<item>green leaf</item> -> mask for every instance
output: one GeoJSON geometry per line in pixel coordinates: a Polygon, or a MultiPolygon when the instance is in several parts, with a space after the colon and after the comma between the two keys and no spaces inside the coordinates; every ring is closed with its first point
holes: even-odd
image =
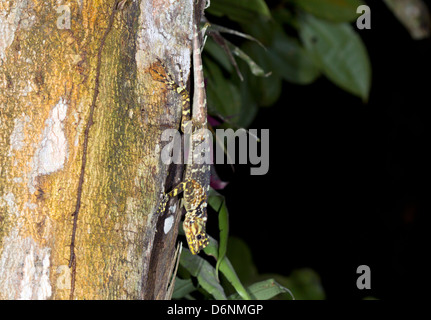
{"type": "MultiPolygon", "coordinates": [[[[247,288],[251,295],[253,299],[260,300],[267,300],[272,298],[282,293],[286,293],[290,294],[293,299],[294,299],[293,295],[290,290],[276,282],[274,279],[270,279],[253,284],[247,288]]],[[[237,299],[237,294],[232,294],[234,295],[229,296],[229,299],[237,299]]]]}
{"type": "MultiPolygon", "coordinates": [[[[232,265],[227,257],[221,260],[219,270],[226,278],[231,284],[238,293],[238,298],[240,297],[245,300],[248,300],[252,299],[242,284],[234,269],[232,265]]],[[[210,240],[209,244],[205,249],[204,247],[204,252],[208,255],[213,256],[218,261],[218,245],[217,241],[213,238],[209,236],[210,240]]]]}
{"type": "Polygon", "coordinates": [[[273,68],[283,79],[293,83],[305,85],[314,82],[320,73],[314,62],[308,53],[300,43],[298,40],[288,36],[280,30],[276,30],[274,36],[274,41],[270,51],[271,60],[273,68]]]}
{"type": "Polygon", "coordinates": [[[180,299],[185,297],[196,289],[191,279],[183,279],[176,277],[175,282],[175,286],[174,291],[172,295],[172,299],[180,299]]]}
{"type": "Polygon", "coordinates": [[[222,117],[230,119],[235,125],[240,120],[242,104],[239,89],[233,82],[225,78],[219,66],[210,59],[204,58],[204,70],[207,81],[207,86],[208,108],[210,113],[223,116],[222,117]]]}
{"type": "MultiPolygon", "coordinates": [[[[233,55],[235,55],[247,63],[249,67],[251,72],[256,76],[260,76],[265,77],[269,75],[269,73],[265,73],[263,69],[258,65],[244,52],[239,48],[221,36],[219,32],[212,31],[210,34],[211,36],[211,40],[207,42],[207,51],[213,58],[216,61],[227,71],[231,72],[233,66],[241,80],[243,82],[243,77],[238,67],[235,59],[233,55]]],[[[257,39],[245,34],[234,31],[235,30],[226,29],[239,36],[241,36],[254,41],[262,46],[257,39]]]]}
{"type": "Polygon", "coordinates": [[[241,299],[246,300],[251,300],[252,298],[242,284],[233,267],[228,258],[225,257],[222,261],[220,265],[220,270],[222,273],[235,289],[241,299]]]}
{"type": "MultiPolygon", "coordinates": [[[[281,93],[282,82],[281,78],[277,72],[273,72],[268,77],[258,77],[254,76],[248,72],[244,72],[244,82],[249,91],[249,95],[251,96],[251,100],[254,100],[260,106],[269,106],[278,100],[281,93]]],[[[254,43],[246,43],[243,47],[243,51],[248,52],[254,61],[264,69],[270,72],[274,70],[271,60],[271,51],[266,51],[254,43]]]]}
{"type": "Polygon", "coordinates": [[[205,52],[209,55],[220,65],[227,71],[231,73],[233,69],[232,65],[227,55],[224,51],[222,47],[215,42],[211,37],[208,37],[208,38],[205,45],[205,52]]]}
{"type": "MultiPolygon", "coordinates": [[[[275,23],[266,23],[260,29],[258,24],[253,24],[245,27],[248,33],[258,37],[265,44],[268,50],[264,50],[254,43],[247,43],[242,47],[243,51],[247,52],[258,65],[267,72],[272,72],[273,75],[280,76],[285,80],[296,84],[300,84],[304,85],[313,82],[320,74],[319,70],[312,58],[307,51],[298,40],[298,39],[288,36],[280,25],[275,23]]],[[[271,83],[271,77],[258,82],[263,85],[267,84],[267,90],[272,88],[275,83],[271,83]]]]}
{"type": "Polygon", "coordinates": [[[208,204],[218,213],[219,227],[220,233],[217,264],[216,265],[216,274],[218,279],[218,272],[220,264],[225,257],[227,249],[227,244],[229,229],[229,216],[228,211],[226,205],[224,196],[223,196],[213,189],[210,189],[208,197],[208,204]]]}
{"type": "MultiPolygon", "coordinates": [[[[258,111],[258,106],[257,101],[254,96],[252,90],[255,89],[249,86],[251,78],[256,78],[256,77],[252,75],[248,72],[243,72],[244,77],[244,81],[239,81],[238,85],[240,93],[241,101],[241,105],[240,114],[238,118],[236,119],[235,123],[238,128],[246,128],[252,123],[256,116],[258,111]]],[[[257,78],[258,79],[268,79],[266,78],[257,78]]],[[[242,70],[246,70],[243,67],[242,70]]],[[[245,63],[241,64],[244,65],[245,63]]]]}
{"type": "Polygon", "coordinates": [[[246,62],[249,67],[252,74],[258,77],[266,77],[270,76],[271,72],[267,73],[258,65],[254,60],[243,51],[229,42],[228,41],[229,47],[233,53],[244,61],[246,62]]]}
{"type": "Polygon", "coordinates": [[[222,287],[217,280],[214,267],[207,261],[201,257],[197,255],[193,255],[187,248],[183,248],[180,261],[181,266],[185,268],[192,276],[196,277],[199,283],[205,291],[212,295],[215,299],[220,300],[225,300],[226,296],[222,287]]]}
{"type": "Polygon", "coordinates": [[[247,73],[244,73],[245,85],[248,89],[250,96],[244,95],[243,100],[247,98],[251,101],[256,101],[259,106],[269,106],[275,103],[279,99],[282,89],[282,79],[297,84],[308,84],[314,81],[321,74],[314,61],[307,51],[296,38],[287,36],[281,25],[273,21],[265,23],[259,19],[252,24],[242,24],[245,31],[258,39],[266,46],[267,50],[252,42],[247,42],[241,47],[244,52],[248,54],[255,63],[268,73],[273,73],[265,78],[247,77],[247,73]]]}
{"type": "Polygon", "coordinates": [[[228,0],[212,0],[210,7],[205,11],[211,14],[217,16],[227,15],[231,20],[239,22],[249,22],[256,18],[256,17],[260,15],[268,18],[271,16],[270,11],[267,6],[264,0],[234,0],[236,1],[228,0]]]}
{"type": "Polygon", "coordinates": [[[268,21],[262,17],[257,17],[259,18],[254,19],[252,24],[248,21],[240,24],[243,32],[250,35],[261,43],[261,46],[268,47],[273,41],[274,30],[280,25],[276,21],[272,19],[268,21]]]}
{"type": "Polygon", "coordinates": [[[242,283],[251,283],[257,275],[257,269],[253,261],[251,251],[245,241],[239,238],[230,236],[228,240],[227,256],[230,260],[232,264],[242,283]]]}
{"type": "MultiPolygon", "coordinates": [[[[325,299],[325,293],[322,286],[319,276],[314,270],[307,268],[293,270],[289,276],[285,276],[277,274],[265,274],[259,275],[258,279],[265,279],[272,278],[280,284],[285,287],[289,288],[294,294],[296,300],[321,300],[325,299]]],[[[277,298],[290,298],[290,295],[284,295],[284,294],[277,298]]]]}
{"type": "Polygon", "coordinates": [[[317,17],[328,20],[334,22],[351,22],[357,19],[359,15],[355,12],[359,6],[364,4],[364,2],[360,0],[294,0],[295,5],[317,17]]]}
{"type": "Polygon", "coordinates": [[[365,101],[367,101],[371,83],[371,67],[367,51],[361,39],[349,24],[335,24],[324,21],[309,15],[303,15],[300,20],[300,36],[308,52],[315,62],[320,68],[323,74],[338,86],[347,91],[362,98],[365,101]]]}
{"type": "MultiPolygon", "coordinates": [[[[217,280],[215,268],[211,266],[211,264],[201,257],[196,255],[192,255],[188,249],[183,248],[181,256],[180,265],[186,269],[192,276],[196,277],[204,290],[213,295],[216,299],[221,300],[219,296],[225,296],[224,290],[217,280]],[[198,271],[203,268],[204,268],[203,272],[198,271]]],[[[232,285],[242,299],[246,300],[250,300],[251,298],[242,284],[228,258],[226,256],[220,264],[219,270],[232,285]]],[[[218,242],[209,235],[209,243],[207,247],[205,247],[203,251],[208,255],[213,257],[218,261],[218,242]]],[[[179,233],[183,235],[184,231],[180,225],[179,233]]]]}
{"type": "Polygon", "coordinates": [[[248,80],[253,96],[260,106],[270,106],[278,100],[281,94],[282,88],[282,79],[297,84],[305,85],[311,83],[320,75],[320,71],[306,50],[301,45],[298,40],[289,37],[281,31],[274,31],[274,40],[267,51],[264,50],[254,43],[246,43],[243,47],[243,51],[249,53],[253,60],[266,71],[273,72],[270,76],[263,78],[249,77],[248,80]]]}

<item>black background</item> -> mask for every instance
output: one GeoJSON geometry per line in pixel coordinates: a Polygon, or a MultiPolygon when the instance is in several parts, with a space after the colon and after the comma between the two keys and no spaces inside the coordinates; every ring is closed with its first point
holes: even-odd
{"type": "Polygon", "coordinates": [[[310,267],[320,275],[327,299],[360,299],[367,296],[383,299],[424,298],[419,289],[426,289],[430,275],[428,226],[424,223],[430,208],[429,200],[430,194],[429,120],[431,59],[431,40],[415,41],[382,2],[372,2],[372,29],[358,31],[365,43],[371,59],[373,76],[370,100],[365,104],[359,99],[341,90],[323,77],[310,86],[297,86],[285,82],[282,97],[277,104],[269,108],[262,108],[251,128],[270,128],[270,166],[268,174],[261,176],[250,176],[249,166],[236,165],[234,174],[229,177],[230,183],[222,192],[226,197],[230,215],[230,234],[244,239],[251,248],[254,260],[260,273],[277,273],[288,275],[296,268],[310,267]],[[356,268],[363,263],[371,268],[371,290],[358,290],[356,286],[356,268]]]}

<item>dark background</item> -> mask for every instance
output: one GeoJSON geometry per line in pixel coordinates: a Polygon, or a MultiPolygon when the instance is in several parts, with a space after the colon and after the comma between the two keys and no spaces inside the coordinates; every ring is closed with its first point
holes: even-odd
{"type": "Polygon", "coordinates": [[[369,102],[365,104],[359,99],[341,90],[323,77],[310,86],[300,86],[284,83],[282,100],[270,108],[262,108],[251,128],[270,128],[270,169],[266,176],[250,176],[249,166],[236,164],[235,173],[227,175],[230,183],[221,193],[225,194],[230,214],[230,234],[244,239],[251,248],[254,261],[260,273],[277,273],[288,275],[296,268],[310,267],[320,275],[327,299],[359,299],[370,296],[382,299],[425,298],[420,291],[428,286],[431,267],[428,261],[430,239],[425,219],[430,210],[430,191],[429,122],[431,58],[431,40],[415,41],[382,2],[372,2],[372,29],[358,31],[365,43],[371,59],[373,78],[369,102]],[[363,263],[371,268],[371,290],[358,290],[356,286],[356,268],[363,263]]]}

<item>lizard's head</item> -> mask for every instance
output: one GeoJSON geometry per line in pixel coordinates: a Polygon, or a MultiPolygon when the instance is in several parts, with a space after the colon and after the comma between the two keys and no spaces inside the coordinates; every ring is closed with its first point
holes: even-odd
{"type": "Polygon", "coordinates": [[[207,217],[206,212],[202,214],[197,214],[196,210],[190,213],[187,213],[185,219],[183,223],[183,229],[184,229],[188,245],[189,248],[192,254],[196,254],[208,245],[209,241],[208,237],[205,230],[207,217]]]}

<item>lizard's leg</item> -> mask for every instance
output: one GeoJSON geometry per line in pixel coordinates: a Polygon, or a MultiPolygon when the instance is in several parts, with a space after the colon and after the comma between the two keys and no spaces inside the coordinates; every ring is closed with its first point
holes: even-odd
{"type": "Polygon", "coordinates": [[[167,197],[171,198],[176,196],[185,190],[187,186],[187,181],[185,181],[180,183],[169,192],[165,195],[167,195],[167,197]]]}
{"type": "Polygon", "coordinates": [[[166,74],[162,74],[158,69],[152,67],[151,70],[153,72],[158,76],[156,77],[152,74],[153,79],[159,82],[166,84],[169,89],[177,91],[176,90],[176,84],[164,63],[158,58],[156,58],[156,59],[158,63],[163,69],[165,73],[166,74]]]}
{"type": "Polygon", "coordinates": [[[190,179],[180,183],[176,186],[169,192],[165,194],[159,206],[158,210],[158,214],[162,214],[165,210],[166,205],[169,200],[184,191],[184,205],[187,212],[191,212],[197,209],[200,205],[204,204],[206,207],[206,194],[204,189],[196,180],[190,179]]]}
{"type": "Polygon", "coordinates": [[[180,193],[184,191],[186,188],[187,182],[181,182],[169,192],[165,194],[164,195],[162,200],[160,204],[158,209],[157,214],[163,214],[165,210],[165,208],[168,202],[171,198],[176,196],[180,193]]]}

